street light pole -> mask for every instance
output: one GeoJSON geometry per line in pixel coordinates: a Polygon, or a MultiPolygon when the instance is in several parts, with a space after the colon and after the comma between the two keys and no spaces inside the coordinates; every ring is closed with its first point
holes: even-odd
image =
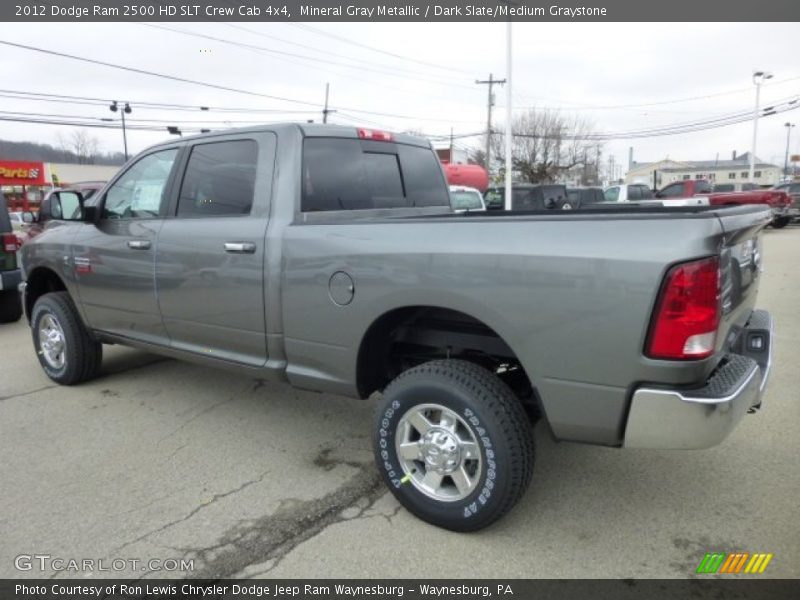
{"type": "MultiPolygon", "coordinates": [[[[125,115],[132,112],[130,105],[126,102],[124,107],[121,111],[122,126],[124,147],[124,151],[125,161],[127,161],[129,156],[128,155],[127,139],[126,132],[125,115]]],[[[117,112],[119,109],[118,103],[115,99],[109,107],[112,112],[117,112]]]]}
{"type": "Polygon", "coordinates": [[[507,36],[506,77],[507,81],[506,92],[506,124],[505,147],[505,210],[510,211],[512,208],[512,138],[513,134],[512,127],[512,24],[510,18],[507,22],[507,36]]]}
{"type": "Polygon", "coordinates": [[[788,164],[790,145],[790,137],[791,129],[796,126],[794,123],[786,122],[785,126],[787,129],[787,136],[785,156],[784,171],[784,178],[788,177],[788,164]]]}
{"type": "Polygon", "coordinates": [[[757,143],[757,134],[759,114],[760,92],[760,87],[764,81],[773,77],[772,73],[764,71],[755,71],[752,76],[752,80],[756,88],[756,93],[755,106],[753,116],[753,137],[749,165],[749,174],[748,181],[753,184],[755,165],[755,158],[757,143]]]}

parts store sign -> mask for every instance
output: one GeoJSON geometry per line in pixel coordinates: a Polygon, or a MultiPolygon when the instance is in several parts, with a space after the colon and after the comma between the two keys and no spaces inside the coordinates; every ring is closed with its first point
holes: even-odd
{"type": "Polygon", "coordinates": [[[6,161],[0,160],[0,185],[45,185],[45,175],[44,164],[40,162],[6,161]]]}

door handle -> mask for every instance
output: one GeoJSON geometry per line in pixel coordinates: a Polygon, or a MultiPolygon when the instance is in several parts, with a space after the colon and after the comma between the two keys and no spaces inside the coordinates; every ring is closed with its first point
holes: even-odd
{"type": "Polygon", "coordinates": [[[251,254],[255,253],[256,248],[256,244],[251,242],[224,242],[224,251],[230,253],[251,254]]]}
{"type": "Polygon", "coordinates": [[[149,249],[151,246],[151,242],[148,240],[131,240],[127,242],[128,247],[132,249],[149,249]]]}

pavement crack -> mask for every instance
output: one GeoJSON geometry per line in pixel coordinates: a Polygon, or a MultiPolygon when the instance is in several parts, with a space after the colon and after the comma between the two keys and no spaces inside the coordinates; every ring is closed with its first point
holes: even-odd
{"type": "Polygon", "coordinates": [[[269,471],[265,471],[259,475],[256,479],[250,480],[231,490],[213,495],[210,499],[200,504],[183,517],[176,519],[146,533],[145,533],[115,549],[111,554],[116,555],[124,549],[151,536],[155,535],[190,519],[202,510],[225,498],[240,492],[246,488],[262,481],[269,471]]]}
{"type": "Polygon", "coordinates": [[[239,399],[240,394],[236,393],[223,400],[210,405],[196,413],[168,434],[164,436],[156,442],[156,446],[175,435],[197,419],[219,407],[239,399]]]}
{"type": "Polygon", "coordinates": [[[339,522],[350,521],[363,515],[387,490],[373,462],[357,464],[355,473],[340,487],[319,498],[283,504],[272,514],[234,526],[221,536],[216,544],[206,547],[181,549],[186,553],[184,558],[196,558],[203,566],[192,574],[192,578],[232,577],[253,566],[273,561],[263,572],[268,572],[276,567],[284,557],[299,545],[314,537],[330,526],[339,522]],[[359,508],[357,514],[349,518],[341,513],[355,506],[359,508]]]}
{"type": "Polygon", "coordinates": [[[61,386],[55,384],[46,386],[36,389],[6,396],[0,396],[0,401],[3,401],[23,397],[43,391],[59,387],[61,386]]]}

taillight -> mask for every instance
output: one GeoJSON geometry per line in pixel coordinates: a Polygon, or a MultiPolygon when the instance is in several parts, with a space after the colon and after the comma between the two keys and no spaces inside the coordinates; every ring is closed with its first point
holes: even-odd
{"type": "Polygon", "coordinates": [[[393,134],[389,132],[377,130],[359,128],[357,131],[359,138],[364,139],[378,141],[393,141],[393,134]]]}
{"type": "Polygon", "coordinates": [[[15,252],[19,249],[20,245],[18,239],[16,235],[12,233],[2,234],[2,245],[5,252],[15,252]]]}
{"type": "Polygon", "coordinates": [[[791,202],[791,200],[787,194],[783,192],[771,192],[768,196],[768,203],[772,206],[788,206],[791,202]]]}
{"type": "Polygon", "coordinates": [[[713,354],[720,317],[720,268],[718,256],[674,266],[667,274],[655,310],[646,353],[650,358],[675,360],[705,358],[713,354]]]}

